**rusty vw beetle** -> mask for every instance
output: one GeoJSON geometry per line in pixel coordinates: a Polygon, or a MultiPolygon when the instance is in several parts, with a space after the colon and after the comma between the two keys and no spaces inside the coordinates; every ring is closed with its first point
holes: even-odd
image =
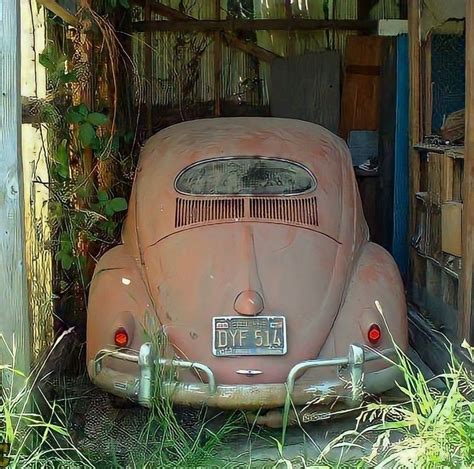
{"type": "Polygon", "coordinates": [[[350,406],[359,402],[364,392],[381,393],[393,387],[399,375],[398,367],[385,358],[394,354],[394,344],[407,348],[407,315],[403,285],[394,260],[382,247],[370,242],[348,149],[345,142],[320,126],[296,120],[271,118],[219,118],[186,122],[167,128],[149,139],[141,154],[122,237],[122,244],[105,253],[97,265],[90,290],[87,333],[87,361],[90,376],[97,385],[114,394],[149,406],[158,369],[173,369],[160,384],[161,392],[169,392],[175,403],[241,409],[273,408],[282,406],[288,394],[296,405],[341,401],[350,406]],[[150,317],[154,318],[170,343],[159,351],[147,330],[150,317]]]}

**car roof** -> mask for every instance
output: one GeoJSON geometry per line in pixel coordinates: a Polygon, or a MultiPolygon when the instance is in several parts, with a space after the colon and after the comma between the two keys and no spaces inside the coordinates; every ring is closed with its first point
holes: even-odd
{"type": "Polygon", "coordinates": [[[313,123],[292,119],[265,117],[234,117],[232,118],[220,118],[202,119],[180,123],[169,127],[159,132],[148,140],[141,155],[141,161],[144,165],[157,164],[162,168],[167,166],[174,167],[177,172],[191,164],[212,158],[235,156],[261,156],[283,158],[306,164],[314,159],[314,149],[324,149],[323,153],[330,153],[334,159],[341,150],[343,154],[348,153],[345,142],[325,128],[313,123]],[[311,151],[294,151],[303,147],[311,151]],[[159,158],[159,162],[154,159],[159,158]],[[152,164],[150,160],[155,160],[152,164]]]}

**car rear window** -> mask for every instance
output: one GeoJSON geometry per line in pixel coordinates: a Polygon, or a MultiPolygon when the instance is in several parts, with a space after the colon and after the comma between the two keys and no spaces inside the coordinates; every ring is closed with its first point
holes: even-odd
{"type": "Polygon", "coordinates": [[[317,185],[315,177],[301,164],[281,159],[258,157],[231,157],[203,161],[192,165],[184,169],[176,178],[175,187],[178,192],[189,195],[297,195],[313,191],[317,185]]]}

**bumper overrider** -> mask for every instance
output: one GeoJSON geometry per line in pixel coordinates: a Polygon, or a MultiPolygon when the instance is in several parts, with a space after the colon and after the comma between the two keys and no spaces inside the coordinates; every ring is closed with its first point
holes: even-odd
{"type": "Polygon", "coordinates": [[[209,406],[224,409],[245,409],[274,408],[283,406],[288,395],[295,405],[305,405],[311,402],[323,405],[341,401],[351,407],[360,404],[364,393],[379,393],[391,388],[402,377],[399,368],[394,363],[378,371],[364,373],[364,363],[376,360],[385,360],[395,356],[395,348],[377,351],[355,344],[350,345],[347,356],[303,361],[295,365],[289,372],[285,383],[237,385],[218,385],[211,369],[204,364],[176,359],[167,359],[155,357],[151,343],[144,343],[138,352],[107,349],[101,349],[89,363],[89,373],[93,382],[104,390],[121,397],[133,400],[146,407],[150,407],[153,394],[154,373],[157,367],[193,370],[207,377],[207,383],[187,383],[174,380],[160,383],[160,392],[169,393],[174,403],[193,406],[205,404],[209,406]],[[310,384],[306,381],[301,383],[296,379],[305,371],[320,367],[336,367],[338,378],[336,382],[310,384]],[[138,376],[117,371],[103,365],[106,357],[136,363],[139,371],[138,376]]]}

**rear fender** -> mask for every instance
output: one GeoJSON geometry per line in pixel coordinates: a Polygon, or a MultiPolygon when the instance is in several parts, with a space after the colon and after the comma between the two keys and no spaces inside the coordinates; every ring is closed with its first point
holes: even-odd
{"type": "MultiPolygon", "coordinates": [[[[109,250],[100,260],[96,267],[92,281],[89,296],[87,326],[87,362],[93,359],[99,350],[106,348],[114,348],[114,333],[120,327],[126,328],[129,338],[128,348],[138,350],[145,339],[145,331],[157,326],[157,318],[135,258],[129,255],[124,245],[120,245],[109,250]]],[[[107,365],[124,372],[133,370],[136,374],[136,365],[123,362],[107,365]]]]}
{"type": "MultiPolygon", "coordinates": [[[[393,347],[393,342],[404,351],[408,348],[407,311],[405,294],[402,280],[397,267],[391,255],[380,246],[370,242],[363,246],[346,291],[345,297],[331,332],[319,356],[343,356],[352,342],[371,346],[367,336],[368,330],[371,324],[376,323],[382,328],[382,338],[375,348],[381,350],[393,347]],[[375,304],[376,299],[380,303],[383,313],[383,317],[379,312],[375,304]]],[[[366,364],[366,372],[375,371],[386,367],[390,364],[381,360],[366,364]]]]}

